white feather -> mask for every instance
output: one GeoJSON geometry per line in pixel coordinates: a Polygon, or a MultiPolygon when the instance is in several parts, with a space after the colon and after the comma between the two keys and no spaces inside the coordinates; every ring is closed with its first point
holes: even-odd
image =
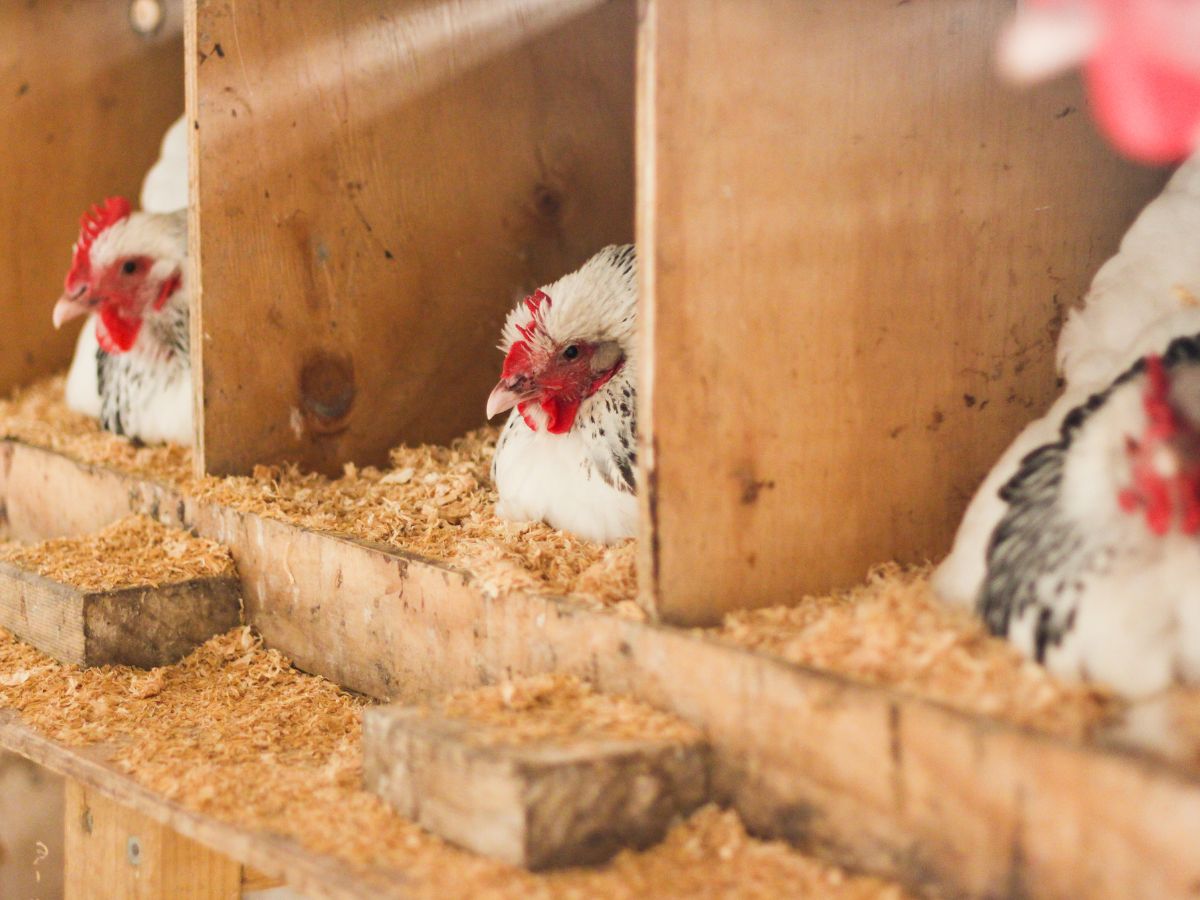
{"type": "Polygon", "coordinates": [[[97,381],[97,352],[99,348],[96,335],[97,317],[93,313],[86,318],[78,336],[74,354],[68,374],[65,389],[65,398],[68,408],[87,416],[98,417],[100,413],[100,400],[97,381]]]}
{"type": "Polygon", "coordinates": [[[182,116],[171,125],[162,142],[159,158],[144,177],[139,203],[144,212],[167,213],[188,207],[188,148],[186,118],[182,116]]]}

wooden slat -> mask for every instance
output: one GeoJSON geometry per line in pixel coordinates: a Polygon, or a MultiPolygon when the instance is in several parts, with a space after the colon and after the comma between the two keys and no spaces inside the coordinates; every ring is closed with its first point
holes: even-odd
{"type": "MultiPolygon", "coordinates": [[[[509,677],[555,671],[591,679],[600,690],[631,695],[701,726],[713,749],[714,795],[733,804],[757,832],[785,838],[851,866],[961,895],[1067,898],[1188,897],[1200,879],[1194,836],[1200,825],[1200,775],[1126,751],[1049,738],[906,695],[799,667],[682,630],[623,619],[548,597],[513,594],[494,598],[472,583],[470,575],[409,555],[178,497],[174,491],[110,471],[80,468],[68,485],[94,478],[97,494],[124,494],[128,510],[148,511],[230,546],[242,575],[247,620],[302,668],[374,697],[412,699],[509,677]]],[[[11,509],[31,509],[33,492],[56,504],[55,479],[28,478],[0,485],[0,499],[11,509]]],[[[52,452],[14,444],[12,466],[29,472],[69,465],[52,452]]],[[[8,522],[18,538],[37,538],[27,527],[62,527],[45,514],[8,522]]],[[[258,858],[226,852],[267,872],[275,871],[258,858]]]]}
{"type": "Polygon", "coordinates": [[[241,895],[241,864],[179,834],[179,833],[71,778],[66,784],[65,849],[65,900],[162,900],[187,897],[191,900],[237,900],[241,895]]]}
{"type": "Polygon", "coordinates": [[[76,329],[55,333],[49,320],[52,307],[62,288],[81,213],[92,203],[117,192],[136,199],[143,173],[155,160],[164,131],[183,109],[182,13],[180,0],[164,0],[166,16],[160,31],[148,38],[136,35],[129,25],[129,0],[60,0],[42,3],[0,3],[0,194],[0,366],[0,392],[61,368],[70,359],[76,329]]]}
{"type": "Polygon", "coordinates": [[[991,68],[995,36],[1014,4],[984,0],[900,3],[890,0],[648,0],[643,22],[639,96],[639,235],[643,296],[642,417],[644,443],[642,589],[665,618],[682,623],[714,623],[727,609],[766,605],[856,582],[880,559],[918,561],[945,553],[964,504],[1005,443],[1054,396],[1053,344],[1064,309],[1075,300],[1163,176],[1118,161],[1094,133],[1080,86],[1068,78],[1025,94],[998,85],[991,68]]]}
{"type": "Polygon", "coordinates": [[[5,562],[0,562],[0,626],[60,661],[83,666],[126,665],[147,668],[173,664],[208,639],[237,625],[241,618],[240,581],[234,576],[208,577],[150,587],[138,587],[107,591],[86,591],[5,562]]]}
{"type": "Polygon", "coordinates": [[[400,441],[444,441],[482,423],[484,402],[502,361],[494,348],[505,313],[519,295],[577,266],[601,246],[633,237],[634,0],[367,0],[352,4],[294,4],[285,0],[195,0],[197,23],[187,54],[194,126],[193,244],[202,303],[193,331],[203,367],[199,464],[212,473],[247,472],[253,465],[287,459],[324,471],[339,470],[344,460],[378,463],[400,441]]]}
{"type": "Polygon", "coordinates": [[[708,751],[702,740],[574,740],[567,746],[538,742],[513,746],[478,741],[480,726],[466,721],[439,716],[420,706],[389,705],[364,711],[364,784],[389,802],[400,814],[439,835],[473,851],[533,870],[604,862],[623,848],[645,848],[660,841],[672,825],[708,800],[708,751]]]}

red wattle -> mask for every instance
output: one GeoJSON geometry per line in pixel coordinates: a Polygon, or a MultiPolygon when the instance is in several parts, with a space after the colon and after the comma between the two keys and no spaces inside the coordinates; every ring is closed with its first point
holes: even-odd
{"type": "Polygon", "coordinates": [[[142,319],[132,320],[126,319],[110,306],[106,305],[100,308],[96,331],[98,343],[106,353],[121,353],[129,351],[134,344],[142,326],[142,319]]]}

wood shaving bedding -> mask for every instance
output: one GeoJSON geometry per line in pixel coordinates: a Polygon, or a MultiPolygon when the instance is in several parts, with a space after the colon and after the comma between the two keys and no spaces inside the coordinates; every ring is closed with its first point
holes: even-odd
{"type": "Polygon", "coordinates": [[[930,567],[905,568],[893,563],[875,568],[862,586],[823,597],[806,597],[797,604],[729,613],[721,627],[709,632],[720,639],[810,667],[840,673],[868,683],[900,689],[970,712],[1003,719],[1050,733],[1079,738],[1093,733],[1120,713],[1121,703],[1102,687],[1057,679],[1041,666],[1021,656],[1011,645],[988,634],[981,620],[965,610],[949,607],[937,600],[929,584],[930,567]]]}
{"type": "Polygon", "coordinates": [[[431,706],[430,710],[448,718],[463,719],[481,726],[483,730],[471,736],[476,742],[487,745],[520,745],[534,743],[568,744],[577,741],[653,739],[691,743],[700,739],[701,732],[688,722],[626,696],[599,693],[589,684],[569,675],[547,674],[507,681],[499,684],[451,694],[431,706]]]}
{"type": "Polygon", "coordinates": [[[113,762],[141,784],[191,809],[231,824],[292,837],[311,852],[335,856],[351,868],[366,871],[378,866],[408,880],[414,897],[549,898],[739,897],[904,898],[903,889],[877,879],[853,876],[782,845],[749,838],[736,814],[706,807],[675,828],[661,845],[643,853],[623,852],[604,868],[535,875],[456,849],[392,812],[381,799],[361,789],[361,702],[322,678],[299,673],[278,651],[267,650],[245,626],[213,638],[179,664],[146,672],[122,667],[81,668],[58,663],[0,630],[0,706],[17,711],[28,725],[66,745],[105,744],[113,762]]]}
{"type": "Polygon", "coordinates": [[[156,586],[201,578],[237,575],[229,549],[212,541],[196,537],[183,530],[168,527],[146,516],[136,515],[124,518],[91,535],[78,538],[61,538],[30,545],[8,544],[0,547],[0,559],[54,580],[88,591],[104,591],[135,587],[156,586]]]}

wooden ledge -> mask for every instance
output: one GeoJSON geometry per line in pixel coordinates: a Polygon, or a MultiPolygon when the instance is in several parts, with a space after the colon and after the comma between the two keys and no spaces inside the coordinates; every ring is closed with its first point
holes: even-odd
{"type": "Polygon", "coordinates": [[[907,695],[807,669],[678,629],[628,620],[551,597],[485,594],[465,572],[412,556],[183,497],[177,490],[100,467],[84,466],[51,451],[13,442],[0,445],[0,495],[13,536],[27,540],[94,530],[134,511],[188,527],[231,548],[241,576],[246,620],[301,668],[377,698],[408,701],[517,676],[559,671],[589,680],[601,691],[626,694],[680,716],[702,729],[712,745],[714,795],[735,806],[756,833],[784,838],[852,868],[969,896],[1024,894],[1039,897],[1188,896],[1200,879],[1194,836],[1200,823],[1200,780],[1195,773],[1135,754],[1048,737],[907,695]]]}
{"type": "Polygon", "coordinates": [[[432,714],[423,708],[393,705],[368,709],[364,715],[364,779],[367,787],[388,801],[401,815],[472,851],[533,870],[604,862],[625,846],[641,850],[661,840],[673,822],[693,811],[708,800],[708,751],[702,740],[574,740],[567,744],[546,742],[516,745],[484,745],[477,741],[481,729],[473,723],[432,714]]]}

